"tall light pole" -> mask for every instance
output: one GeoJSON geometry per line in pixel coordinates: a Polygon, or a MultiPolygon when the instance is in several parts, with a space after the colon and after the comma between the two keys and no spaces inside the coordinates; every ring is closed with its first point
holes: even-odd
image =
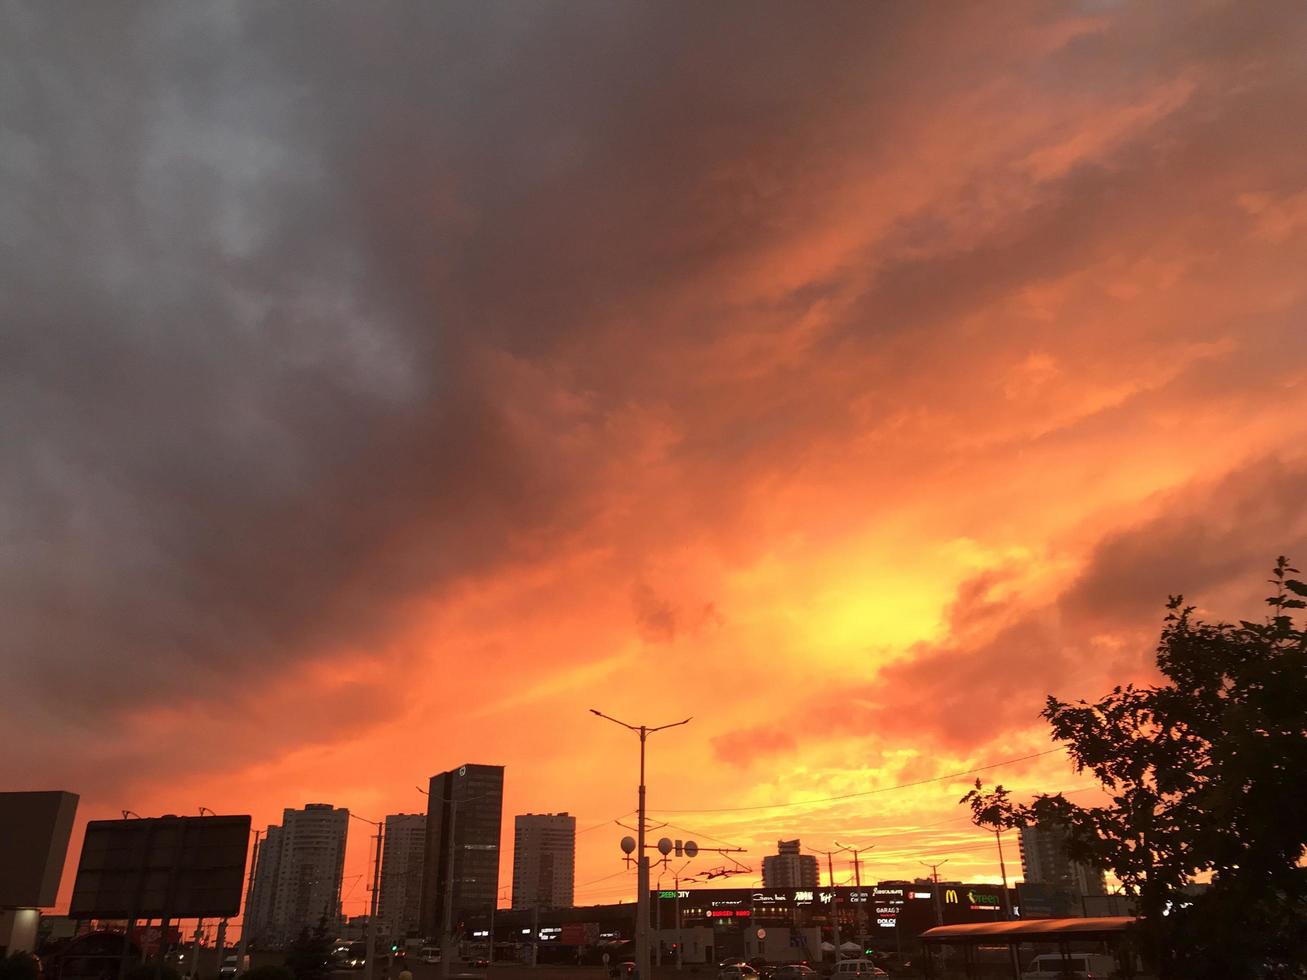
{"type": "MultiPolygon", "coordinates": [[[[835,843],[837,847],[852,854],[852,862],[854,870],[855,888],[861,889],[859,853],[873,849],[875,844],[858,847],[844,845],[837,841],[835,843]]],[[[859,906],[857,914],[857,927],[859,931],[857,938],[860,943],[865,939],[865,903],[859,898],[859,906]]]]}
{"type": "Polygon", "coordinates": [[[645,747],[647,736],[662,730],[687,724],[692,718],[660,726],[651,727],[643,725],[635,726],[619,720],[592,708],[591,713],[637,733],[640,741],[639,785],[638,790],[636,950],[636,980],[650,980],[648,903],[649,899],[649,859],[645,852],[646,811],[645,760],[645,747]]]}
{"type": "MultiPolygon", "coordinates": [[[[444,829],[443,810],[442,815],[442,833],[446,833],[448,842],[447,853],[447,870],[445,881],[442,915],[441,956],[441,978],[449,978],[453,947],[453,919],[452,914],[456,823],[457,809],[460,804],[473,802],[488,798],[494,794],[481,794],[461,799],[454,797],[451,790],[450,798],[437,801],[450,804],[450,816],[447,834],[444,829]]],[[[493,940],[494,906],[498,898],[498,882],[496,879],[490,919],[490,949],[487,962],[493,961],[493,940]]],[[[417,791],[431,799],[430,791],[417,786],[417,791]]]]}
{"type": "Polygon", "coordinates": [[[374,826],[377,832],[374,838],[376,845],[376,851],[374,863],[372,889],[366,942],[367,948],[365,958],[365,980],[374,980],[374,968],[376,956],[376,932],[379,903],[379,886],[381,861],[383,842],[382,823],[367,819],[350,812],[348,816],[374,826]]]}
{"type": "Polygon", "coordinates": [[[252,898],[256,869],[259,856],[261,831],[254,830],[254,840],[246,891],[237,956],[237,973],[244,973],[246,969],[245,963],[252,923],[252,898]]]}

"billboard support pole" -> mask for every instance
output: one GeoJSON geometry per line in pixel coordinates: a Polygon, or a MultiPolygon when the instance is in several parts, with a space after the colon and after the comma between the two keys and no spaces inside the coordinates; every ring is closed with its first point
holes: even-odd
{"type": "Polygon", "coordinates": [[[255,874],[259,854],[261,831],[254,830],[254,842],[249,871],[237,955],[237,967],[238,975],[246,970],[245,961],[252,921],[252,912],[251,905],[255,874]]]}

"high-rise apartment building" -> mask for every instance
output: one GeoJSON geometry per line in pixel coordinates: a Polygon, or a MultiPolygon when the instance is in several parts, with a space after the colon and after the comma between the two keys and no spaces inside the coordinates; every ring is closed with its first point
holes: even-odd
{"type": "Polygon", "coordinates": [[[487,913],[497,904],[504,766],[469,764],[434,776],[430,779],[420,914],[421,935],[431,939],[441,938],[447,923],[455,931],[467,915],[487,913]],[[446,916],[447,896],[450,912],[446,916]]]}
{"type": "Polygon", "coordinates": [[[419,935],[421,893],[427,818],[425,814],[396,814],[386,816],[384,824],[384,838],[379,897],[379,923],[390,937],[401,937],[419,935]]]}
{"type": "Polygon", "coordinates": [[[762,863],[763,888],[815,888],[819,886],[819,865],[815,855],[805,855],[800,853],[800,840],[778,841],[778,854],[765,856],[762,863]]]}
{"type": "Polygon", "coordinates": [[[1021,828],[1019,845],[1024,879],[1026,882],[1053,885],[1078,895],[1103,895],[1107,893],[1104,871],[1070,860],[1066,853],[1066,834],[1061,828],[1048,825],[1032,825],[1021,828]]]}
{"type": "Polygon", "coordinates": [[[245,914],[251,939],[257,945],[280,947],[292,942],[302,929],[315,927],[322,921],[333,931],[339,926],[343,869],[348,826],[348,810],[327,804],[307,804],[302,810],[284,809],[282,825],[271,825],[260,844],[250,905],[245,914]]]}
{"type": "Polygon", "coordinates": [[[549,908],[567,908],[573,905],[576,831],[576,818],[564,812],[556,814],[528,814],[515,816],[512,900],[512,909],[549,908]]]}

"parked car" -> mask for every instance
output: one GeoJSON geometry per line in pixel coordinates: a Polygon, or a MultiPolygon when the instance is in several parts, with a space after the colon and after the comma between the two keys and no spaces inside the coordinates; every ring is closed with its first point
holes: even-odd
{"type": "Polygon", "coordinates": [[[422,946],[420,953],[420,961],[427,964],[437,964],[441,962],[441,949],[437,946],[422,946]]]}
{"type": "Polygon", "coordinates": [[[718,966],[719,970],[729,967],[741,965],[746,963],[745,959],[741,957],[727,957],[719,962],[718,966]]]}
{"type": "Polygon", "coordinates": [[[239,959],[237,955],[234,954],[225,956],[219,968],[218,973],[219,980],[234,980],[240,974],[239,959]]]}
{"type": "Polygon", "coordinates": [[[757,970],[744,962],[720,968],[718,972],[718,980],[758,980],[759,975],[757,970]]]}
{"type": "Polygon", "coordinates": [[[1060,954],[1043,954],[1035,957],[1022,974],[1023,980],[1063,980],[1068,977],[1089,980],[1108,977],[1116,971],[1114,959],[1111,955],[1088,953],[1069,953],[1065,958],[1060,954]]]}

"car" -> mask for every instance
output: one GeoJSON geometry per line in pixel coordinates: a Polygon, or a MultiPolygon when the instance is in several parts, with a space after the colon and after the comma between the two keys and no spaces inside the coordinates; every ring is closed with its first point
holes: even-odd
{"type": "Polygon", "coordinates": [[[234,980],[240,974],[239,961],[238,956],[233,954],[224,957],[218,971],[218,976],[219,980],[234,980]]]}
{"type": "Polygon", "coordinates": [[[741,957],[727,957],[719,962],[718,966],[719,970],[729,967],[741,965],[746,963],[745,959],[741,957]]]}
{"type": "Polygon", "coordinates": [[[720,968],[718,972],[718,980],[756,980],[759,976],[757,970],[745,963],[739,963],[720,968]]]}
{"type": "Polygon", "coordinates": [[[818,976],[817,971],[805,963],[788,963],[775,966],[770,973],[773,980],[799,980],[818,976]]]}
{"type": "Polygon", "coordinates": [[[367,942],[352,942],[345,953],[340,956],[340,966],[350,969],[359,969],[365,966],[367,958],[367,942]]]}
{"type": "Polygon", "coordinates": [[[840,960],[831,976],[837,980],[851,980],[851,978],[880,977],[887,977],[888,973],[868,960],[859,959],[840,960]]]}
{"type": "Polygon", "coordinates": [[[437,964],[441,962],[441,951],[439,947],[429,945],[421,947],[419,958],[424,964],[437,964]]]}
{"type": "Polygon", "coordinates": [[[1065,958],[1060,954],[1043,954],[1035,957],[1026,968],[1022,975],[1023,980],[1063,980],[1068,977],[1089,980],[1096,978],[1105,978],[1116,972],[1115,961],[1111,955],[1089,953],[1068,953],[1065,958]]]}

